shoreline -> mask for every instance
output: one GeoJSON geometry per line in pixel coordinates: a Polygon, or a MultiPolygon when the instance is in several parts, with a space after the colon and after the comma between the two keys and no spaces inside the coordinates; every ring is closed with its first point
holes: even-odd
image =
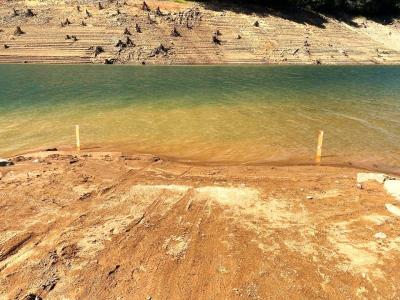
{"type": "Polygon", "coordinates": [[[366,164],[354,162],[324,162],[324,156],[321,163],[316,163],[313,159],[303,160],[271,160],[249,161],[231,161],[227,160],[217,161],[210,161],[180,158],[172,156],[148,152],[128,151],[124,151],[101,149],[98,147],[83,148],[79,151],[66,147],[50,147],[46,149],[34,149],[4,156],[6,159],[15,160],[19,157],[23,157],[33,155],[45,156],[51,154],[71,155],[82,156],[96,154],[96,156],[107,154],[123,157],[141,156],[148,157],[154,157],[158,159],[172,163],[182,164],[190,166],[207,167],[211,168],[218,167],[289,167],[313,167],[317,168],[328,167],[361,171],[384,173],[393,176],[400,176],[400,169],[396,166],[377,166],[373,161],[366,164]],[[93,148],[97,148],[100,150],[93,150],[93,148]]]}
{"type": "Polygon", "coordinates": [[[361,293],[370,297],[399,297],[397,264],[400,248],[400,219],[386,207],[399,207],[399,202],[384,190],[383,184],[370,179],[381,180],[382,175],[364,174],[357,169],[333,167],[197,166],[168,161],[152,155],[125,156],[115,152],[91,152],[75,155],[70,152],[40,152],[20,157],[13,166],[0,168],[0,180],[2,219],[0,226],[0,297],[22,299],[28,295],[54,299],[111,298],[131,299],[133,292],[138,299],[149,297],[156,299],[185,298],[207,299],[214,296],[221,299],[279,297],[352,299],[361,293]]]}
{"type": "Polygon", "coordinates": [[[339,63],[323,64],[319,65],[311,63],[286,63],[256,63],[258,62],[250,63],[218,63],[204,64],[200,63],[188,64],[149,64],[145,65],[135,64],[114,64],[110,65],[95,63],[73,63],[39,62],[13,62],[9,63],[5,62],[0,62],[0,66],[9,65],[15,65],[17,66],[22,65],[41,66],[39,65],[48,66],[83,66],[126,67],[151,68],[152,67],[166,67],[164,68],[173,67],[247,67],[245,66],[254,67],[311,67],[318,68],[341,67],[374,67],[372,66],[381,67],[400,67],[400,61],[393,63],[372,63],[374,62],[366,63],[345,63],[343,64],[339,63]]]}

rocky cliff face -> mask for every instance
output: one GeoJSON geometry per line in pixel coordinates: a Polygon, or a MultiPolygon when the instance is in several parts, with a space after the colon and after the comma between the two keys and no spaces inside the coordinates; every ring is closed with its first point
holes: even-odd
{"type": "Polygon", "coordinates": [[[349,23],[308,12],[291,15],[269,10],[261,11],[243,11],[227,7],[207,7],[191,2],[179,3],[164,1],[149,1],[144,6],[142,1],[132,0],[112,0],[99,2],[89,1],[8,1],[0,6],[0,63],[78,63],[141,64],[220,64],[233,63],[319,64],[400,64],[400,26],[397,20],[389,25],[382,25],[372,21],[359,18],[349,23]]]}

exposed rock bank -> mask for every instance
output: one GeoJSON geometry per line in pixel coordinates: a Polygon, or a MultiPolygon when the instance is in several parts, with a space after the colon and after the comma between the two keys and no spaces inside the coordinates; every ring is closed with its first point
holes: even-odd
{"type": "Polygon", "coordinates": [[[133,0],[105,1],[32,1],[16,0],[2,3],[0,9],[0,63],[71,63],[82,64],[86,63],[127,64],[224,64],[229,63],[292,64],[400,64],[400,26],[398,20],[389,25],[382,25],[372,21],[359,18],[348,23],[310,12],[304,12],[293,15],[271,10],[255,11],[234,7],[206,7],[192,2],[178,3],[166,1],[148,1],[145,6],[142,1],[133,0]]]}

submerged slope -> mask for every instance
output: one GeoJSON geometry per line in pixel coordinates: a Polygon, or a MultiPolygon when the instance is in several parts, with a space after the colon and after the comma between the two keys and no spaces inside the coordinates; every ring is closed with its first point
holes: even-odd
{"type": "Polygon", "coordinates": [[[123,1],[97,2],[55,1],[13,1],[2,4],[0,8],[0,63],[101,63],[158,64],[207,64],[230,63],[273,63],[372,64],[382,63],[389,64],[400,64],[400,29],[397,22],[391,25],[380,25],[372,21],[357,19],[352,26],[327,17],[305,12],[293,16],[273,11],[255,12],[238,12],[234,9],[227,9],[219,7],[204,7],[191,2],[181,3],[161,1],[148,1],[150,11],[143,10],[142,1],[132,0],[123,1]],[[16,32],[19,25],[22,32],[16,32]],[[32,10],[33,14],[28,13],[28,8],[32,10]]]}

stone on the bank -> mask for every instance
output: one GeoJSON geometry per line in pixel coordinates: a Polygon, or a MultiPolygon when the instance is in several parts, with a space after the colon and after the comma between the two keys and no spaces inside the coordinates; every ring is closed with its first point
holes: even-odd
{"type": "Polygon", "coordinates": [[[13,162],[10,160],[4,159],[0,159],[0,167],[8,166],[13,165],[13,162]]]}
{"type": "Polygon", "coordinates": [[[400,208],[397,207],[397,206],[390,204],[385,204],[386,209],[393,214],[399,217],[400,217],[400,208]]]}
{"type": "Polygon", "coordinates": [[[385,233],[381,232],[379,232],[375,234],[374,237],[378,239],[385,239],[387,237],[385,233]]]}
{"type": "Polygon", "coordinates": [[[400,180],[386,180],[384,184],[384,187],[387,193],[394,197],[398,200],[400,201],[400,180]]]}
{"type": "Polygon", "coordinates": [[[390,178],[385,174],[379,173],[358,173],[357,176],[357,183],[363,183],[367,181],[374,180],[375,180],[380,183],[384,183],[386,179],[390,178]]]}

